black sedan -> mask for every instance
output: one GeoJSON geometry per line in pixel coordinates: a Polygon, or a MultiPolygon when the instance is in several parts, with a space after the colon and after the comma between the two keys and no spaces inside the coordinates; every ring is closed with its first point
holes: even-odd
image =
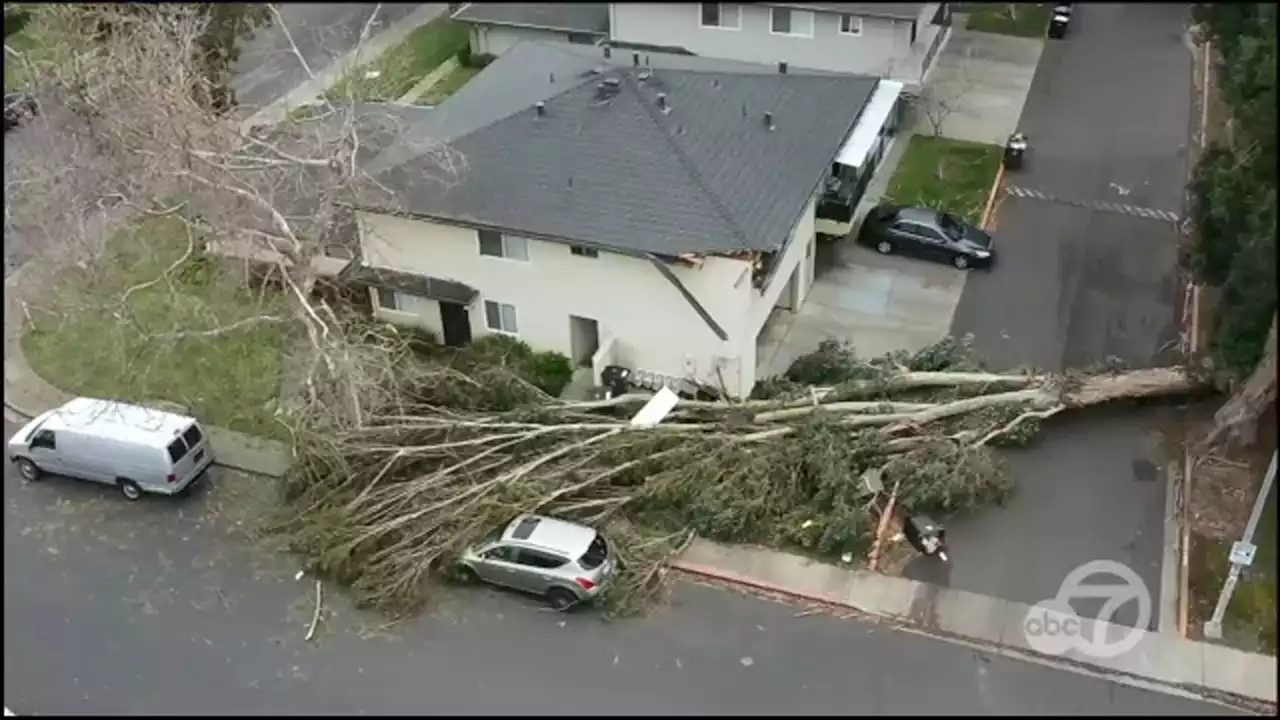
{"type": "Polygon", "coordinates": [[[882,254],[900,253],[949,263],[960,269],[975,267],[989,267],[993,261],[992,240],[988,233],[948,213],[922,208],[883,205],[872,209],[863,222],[858,238],[859,243],[875,249],[882,254]]]}

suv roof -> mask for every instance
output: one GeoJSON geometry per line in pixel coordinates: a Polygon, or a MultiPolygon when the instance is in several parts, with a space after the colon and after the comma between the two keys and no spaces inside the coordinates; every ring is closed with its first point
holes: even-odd
{"type": "Polygon", "coordinates": [[[585,553],[597,534],[592,528],[575,523],[537,515],[522,515],[511,522],[503,531],[502,540],[528,546],[542,548],[566,555],[575,559],[585,553]]]}

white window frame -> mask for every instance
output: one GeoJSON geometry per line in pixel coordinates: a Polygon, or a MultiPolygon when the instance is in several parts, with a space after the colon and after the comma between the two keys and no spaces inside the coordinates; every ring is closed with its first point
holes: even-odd
{"type": "Polygon", "coordinates": [[[772,35],[791,37],[812,38],[814,34],[815,15],[812,11],[787,8],[770,7],[769,30],[772,35]],[[789,13],[789,32],[774,31],[774,15],[780,11],[789,13]],[[797,20],[808,16],[807,31],[803,32],[797,31],[797,20]]]}
{"type": "Polygon", "coordinates": [[[477,246],[479,254],[484,257],[500,259],[516,262],[529,262],[529,239],[525,237],[492,231],[500,239],[501,255],[496,255],[485,252],[482,237],[482,232],[492,232],[490,231],[477,231],[477,246]],[[521,252],[517,255],[512,252],[512,247],[521,247],[521,252]]]}
{"type": "Polygon", "coordinates": [[[724,3],[697,3],[698,23],[701,28],[706,29],[737,31],[741,29],[742,21],[742,6],[738,4],[724,3]],[[718,19],[720,24],[714,25],[708,25],[704,23],[703,8],[706,5],[714,5],[718,6],[718,19]],[[727,8],[732,8],[735,15],[735,23],[732,25],[725,24],[725,12],[727,8]]]}
{"type": "Polygon", "coordinates": [[[485,299],[484,304],[485,327],[492,332],[512,336],[517,336],[519,329],[518,313],[514,304],[485,299]],[[500,325],[505,325],[504,308],[509,308],[515,329],[507,329],[504,327],[493,327],[490,323],[490,305],[496,308],[500,325]]]}
{"type": "Polygon", "coordinates": [[[401,301],[401,293],[388,288],[374,287],[374,300],[378,308],[382,310],[397,312],[405,312],[402,308],[403,304],[401,301]],[[388,293],[392,301],[392,306],[383,305],[384,293],[388,293]]]}
{"type": "Polygon", "coordinates": [[[838,18],[838,33],[845,36],[856,37],[862,36],[863,32],[863,18],[859,16],[850,14],[840,14],[838,18]],[[850,29],[846,30],[846,21],[849,21],[850,29]],[[856,27],[852,24],[856,23],[856,27]]]}

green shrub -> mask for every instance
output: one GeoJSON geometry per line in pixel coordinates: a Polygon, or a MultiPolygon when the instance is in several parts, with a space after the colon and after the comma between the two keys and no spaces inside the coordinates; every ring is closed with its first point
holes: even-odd
{"type": "Polygon", "coordinates": [[[574,369],[571,361],[567,356],[553,351],[542,351],[534,354],[530,362],[531,381],[542,390],[553,396],[558,396],[570,382],[574,369]]]}
{"type": "Polygon", "coordinates": [[[535,352],[527,343],[508,335],[492,334],[475,341],[465,352],[464,363],[479,363],[505,365],[520,377],[553,397],[558,395],[570,381],[573,371],[572,362],[565,355],[552,351],[535,352]]]}
{"type": "Polygon", "coordinates": [[[457,62],[461,67],[474,67],[475,56],[471,53],[469,45],[458,48],[455,54],[457,62]]]}

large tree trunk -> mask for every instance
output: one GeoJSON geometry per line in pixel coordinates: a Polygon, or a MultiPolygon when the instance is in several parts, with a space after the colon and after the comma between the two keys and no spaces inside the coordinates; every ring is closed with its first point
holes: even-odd
{"type": "Polygon", "coordinates": [[[1204,449],[1221,444],[1231,447],[1248,447],[1257,441],[1258,421],[1267,408],[1277,400],[1277,315],[1273,319],[1262,358],[1249,378],[1215,414],[1214,426],[1202,444],[1204,449]]]}

